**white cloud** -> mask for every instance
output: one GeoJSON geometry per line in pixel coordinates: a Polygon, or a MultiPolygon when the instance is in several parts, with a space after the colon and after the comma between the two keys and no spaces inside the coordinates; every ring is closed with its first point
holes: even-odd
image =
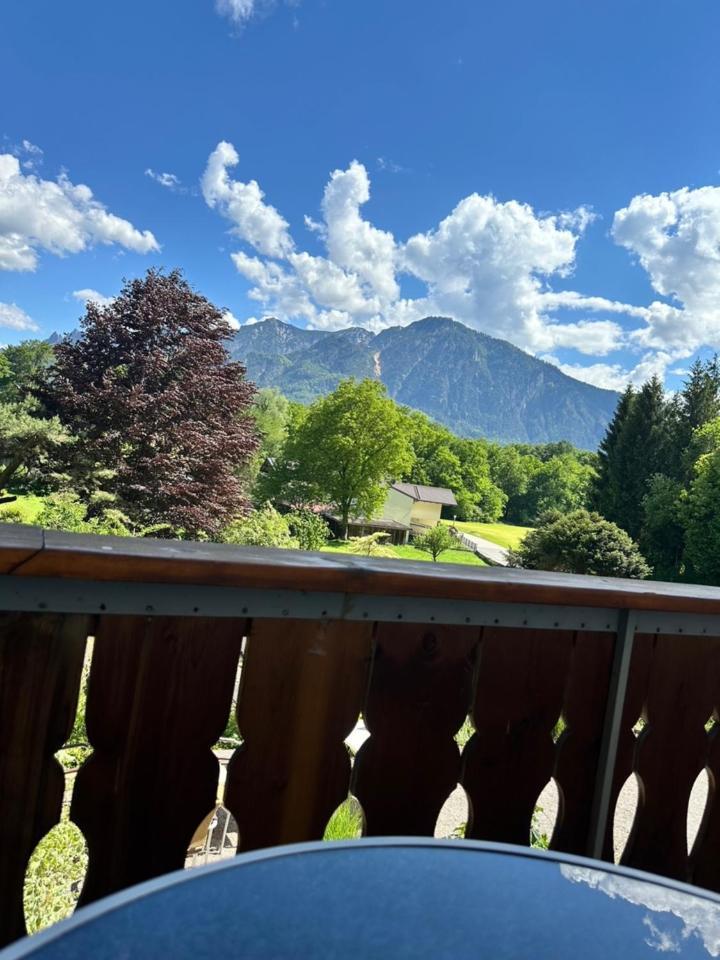
{"type": "MultiPolygon", "coordinates": [[[[215,0],[215,9],[220,15],[228,17],[232,21],[236,28],[242,28],[254,17],[272,10],[277,4],[277,0],[215,0]]],[[[286,0],[287,6],[295,6],[300,0],[286,0]]],[[[298,18],[294,15],[293,26],[296,30],[300,24],[298,18]]]]}
{"type": "Polygon", "coordinates": [[[174,192],[179,192],[184,190],[180,178],[175,174],[167,172],[159,173],[148,167],[145,171],[145,175],[164,187],[174,192]]]}
{"type": "Polygon", "coordinates": [[[38,330],[38,326],[29,315],[14,303],[4,303],[0,302],[0,327],[12,329],[20,331],[34,331],[38,330]]]}
{"type": "Polygon", "coordinates": [[[106,296],[91,288],[84,288],[72,292],[73,298],[84,304],[92,301],[101,307],[107,306],[114,302],[115,298],[106,296]]]}
{"type": "Polygon", "coordinates": [[[362,215],[371,197],[367,169],[357,161],[331,173],[321,202],[322,221],[306,215],[303,224],[324,248],[321,254],[303,250],[292,239],[288,222],[267,202],[257,181],[232,181],[227,170],[239,162],[233,145],[221,142],[211,155],[202,181],[205,201],[234,223],[233,231],[249,248],[231,254],[238,271],[251,283],[249,297],[283,320],[304,322],[311,327],[331,329],[357,324],[375,332],[394,325],[406,325],[426,315],[446,315],[491,335],[504,338],[533,353],[546,354],[568,374],[613,390],[656,373],[663,375],[671,363],[690,355],[700,344],[720,345],[720,188],[685,189],[656,197],[638,196],[615,215],[612,232],[615,241],[633,252],[647,271],[659,298],[647,304],[631,304],[571,289],[553,290],[553,285],[567,286],[575,268],[578,243],[596,215],[586,207],[555,213],[539,213],[526,203],[475,194],[463,198],[437,226],[402,241],[362,215]],[[593,359],[627,351],[622,362],[560,363],[554,351],[570,349],[593,359]],[[410,276],[419,289],[413,297],[402,297],[402,276],[410,276]],[[581,315],[568,321],[567,312],[581,315]]]}
{"type": "Polygon", "coordinates": [[[563,363],[553,355],[544,355],[540,358],[554,365],[567,375],[587,383],[606,389],[621,391],[631,382],[638,387],[654,375],[664,378],[666,370],[673,358],[670,354],[660,351],[646,353],[634,367],[627,369],[618,363],[611,364],[605,363],[581,364],[563,363]]]}
{"type": "Polygon", "coordinates": [[[613,321],[605,320],[598,321],[582,320],[576,323],[558,323],[548,324],[544,331],[544,335],[548,337],[556,348],[560,347],[574,349],[581,353],[592,356],[605,356],[621,348],[624,338],[623,328],[613,321]]]}
{"type": "Polygon", "coordinates": [[[35,270],[38,260],[38,249],[58,255],[80,252],[97,243],[116,244],[139,253],[146,253],[160,249],[151,231],[140,231],[129,222],[109,212],[104,205],[95,199],[89,187],[81,184],[74,185],[64,173],[56,181],[44,180],[21,171],[19,160],[11,154],[0,154],[0,270],[35,270]]]}
{"type": "Polygon", "coordinates": [[[23,139],[12,151],[13,155],[19,159],[24,170],[33,171],[42,165],[44,153],[42,149],[27,139],[23,139]]]}
{"type": "Polygon", "coordinates": [[[202,194],[208,206],[217,210],[234,224],[232,233],[250,244],[260,253],[272,257],[284,257],[292,251],[293,245],[288,232],[288,225],[275,208],[263,202],[264,195],[257,182],[253,180],[246,183],[230,179],[228,171],[239,163],[239,157],[232,144],[221,141],[210,156],[201,181],[202,194]]]}
{"type": "Polygon", "coordinates": [[[216,10],[220,14],[228,17],[238,25],[242,25],[248,21],[253,15],[259,5],[255,0],[216,0],[216,10]]]}
{"type": "Polygon", "coordinates": [[[507,338],[530,350],[549,350],[563,346],[605,354],[617,348],[622,338],[622,328],[612,321],[583,319],[576,323],[561,323],[551,314],[566,304],[573,310],[621,312],[622,307],[602,298],[584,298],[578,293],[563,293],[554,304],[547,288],[547,278],[569,276],[574,266],[576,241],[593,216],[585,208],[555,216],[539,216],[528,205],[475,195],[465,198],[436,228],[399,244],[391,232],[376,227],[360,213],[371,197],[367,169],[355,160],[344,170],[332,171],[321,202],[322,223],[305,216],[305,224],[325,246],[326,255],[320,256],[296,249],[286,220],[266,201],[257,181],[242,182],[230,179],[227,169],[239,163],[234,146],[222,141],[211,155],[201,184],[207,205],[218,210],[234,224],[234,233],[254,250],[255,256],[242,250],[231,255],[238,270],[252,285],[250,297],[284,320],[302,319],[312,326],[328,329],[357,323],[375,331],[396,324],[404,325],[431,313],[447,314],[478,329],[507,338]],[[400,278],[405,272],[425,284],[425,294],[412,298],[401,297],[400,278]]]}
{"type": "Polygon", "coordinates": [[[233,331],[240,329],[241,323],[234,315],[231,311],[227,310],[223,313],[223,319],[226,321],[233,331]]]}
{"type": "Polygon", "coordinates": [[[326,187],[322,203],[325,229],[325,240],[330,260],[342,268],[353,273],[384,303],[390,303],[399,298],[400,292],[396,277],[398,253],[392,233],[377,229],[360,216],[360,207],[370,199],[370,182],[365,167],[354,160],[345,171],[335,169],[326,187]]]}
{"type": "Polygon", "coordinates": [[[410,173],[410,168],[403,166],[385,157],[377,157],[377,166],[379,170],[395,174],[410,173]]]}
{"type": "Polygon", "coordinates": [[[707,186],[696,189],[685,188],[656,196],[642,195],[634,197],[628,205],[615,214],[612,231],[615,241],[633,253],[647,272],[655,292],[671,300],[671,304],[656,301],[648,307],[645,327],[635,333],[635,339],[643,346],[667,350],[694,349],[703,344],[720,346],[720,187],[707,186]]]}

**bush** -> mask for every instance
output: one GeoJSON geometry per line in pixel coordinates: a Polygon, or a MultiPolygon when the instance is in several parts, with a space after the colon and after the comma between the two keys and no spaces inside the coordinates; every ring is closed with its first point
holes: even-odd
{"type": "Polygon", "coordinates": [[[34,522],[38,526],[44,529],[78,533],[105,534],[120,536],[132,536],[134,532],[141,536],[148,531],[131,531],[128,526],[129,520],[121,511],[114,509],[105,510],[97,516],[88,519],[88,506],[80,500],[76,494],[71,492],[60,492],[48,496],[45,500],[43,507],[34,522]]]}
{"type": "Polygon", "coordinates": [[[562,572],[631,578],[647,578],[652,571],[636,544],[627,533],[598,514],[582,510],[576,510],[564,515],[554,510],[542,516],[538,527],[528,533],[520,546],[509,553],[509,566],[562,572]]]}
{"type": "Polygon", "coordinates": [[[220,542],[239,545],[298,549],[298,541],[291,534],[287,519],[278,513],[275,508],[268,504],[262,508],[235,520],[222,531],[219,537],[220,542]]]}
{"type": "Polygon", "coordinates": [[[0,508],[0,522],[7,523],[17,523],[21,524],[26,522],[25,518],[21,509],[12,506],[10,507],[4,507],[0,508]]]}
{"type": "Polygon", "coordinates": [[[330,530],[326,521],[321,517],[308,510],[299,510],[288,514],[286,518],[291,534],[297,541],[300,549],[305,550],[319,551],[327,544],[330,534],[330,530]]]}
{"type": "Polygon", "coordinates": [[[393,548],[384,542],[390,535],[385,532],[379,531],[375,533],[367,536],[350,538],[350,544],[348,548],[348,553],[355,555],[375,557],[397,558],[397,555],[393,548]]]}
{"type": "Polygon", "coordinates": [[[413,544],[416,548],[424,552],[431,554],[433,561],[436,562],[441,554],[450,549],[458,544],[446,526],[438,525],[423,535],[414,539],[413,544]]]}

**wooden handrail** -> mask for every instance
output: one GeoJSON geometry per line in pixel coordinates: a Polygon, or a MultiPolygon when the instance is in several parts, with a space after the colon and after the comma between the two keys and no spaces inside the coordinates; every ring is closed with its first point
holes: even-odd
{"type": "Polygon", "coordinates": [[[524,603],[705,614],[720,614],[720,589],[715,587],[512,569],[465,567],[455,564],[421,562],[202,543],[61,533],[20,525],[0,524],[0,572],[14,576],[67,578],[85,580],[179,584],[316,591],[457,600],[483,600],[508,603],[524,603]]]}

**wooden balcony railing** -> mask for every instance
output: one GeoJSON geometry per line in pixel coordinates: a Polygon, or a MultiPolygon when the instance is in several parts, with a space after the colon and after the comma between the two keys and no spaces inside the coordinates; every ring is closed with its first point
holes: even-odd
{"type": "Polygon", "coordinates": [[[89,844],[89,867],[81,903],[183,866],[190,838],[217,800],[218,763],[211,749],[227,724],[240,649],[246,642],[236,716],[243,740],[229,764],[224,802],[239,824],[239,850],[320,838],[336,806],[352,791],[363,807],[366,833],[431,835],[443,803],[459,782],[469,797],[468,837],[527,844],[537,795],[553,777],[561,800],[551,847],[613,859],[612,816],[620,787],[634,773],[640,786],[640,802],[622,862],[720,890],[720,807],[716,797],[720,752],[715,722],[720,706],[720,589],[657,583],[237,548],[191,543],[67,535],[8,525],[0,527],[0,941],[8,941],[24,933],[22,890],[28,858],[62,813],[63,776],[54,754],[66,740],[75,713],[87,636],[95,637],[86,711],[92,755],[77,774],[70,813],[89,844]],[[704,768],[711,784],[701,827],[688,854],[685,823],[691,786],[704,768]],[[344,741],[362,713],[370,734],[352,766],[344,741]],[[461,754],[453,737],[470,713],[476,731],[461,754]]]}

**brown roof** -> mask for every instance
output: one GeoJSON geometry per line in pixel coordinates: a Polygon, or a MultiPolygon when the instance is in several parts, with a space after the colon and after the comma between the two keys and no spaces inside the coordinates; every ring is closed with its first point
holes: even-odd
{"type": "Polygon", "coordinates": [[[415,501],[435,503],[451,506],[457,506],[457,502],[453,493],[447,488],[419,485],[408,483],[393,483],[392,488],[410,497],[415,501]]]}

